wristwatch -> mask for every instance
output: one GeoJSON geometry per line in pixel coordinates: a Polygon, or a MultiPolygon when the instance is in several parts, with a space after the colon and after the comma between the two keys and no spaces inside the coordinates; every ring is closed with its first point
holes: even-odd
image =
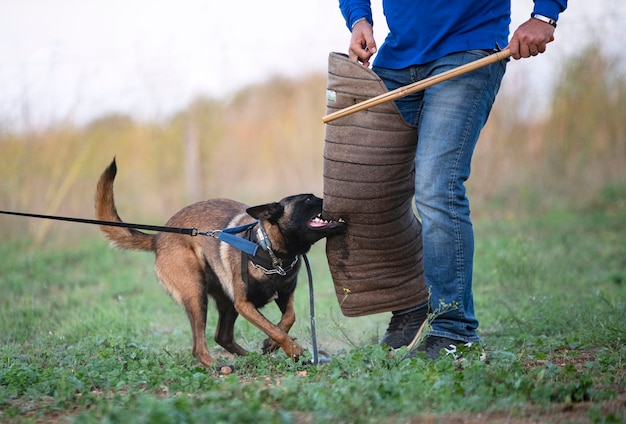
{"type": "Polygon", "coordinates": [[[540,14],[535,13],[531,13],[531,18],[537,19],[551,25],[555,28],[557,27],[557,21],[551,18],[540,14]]]}

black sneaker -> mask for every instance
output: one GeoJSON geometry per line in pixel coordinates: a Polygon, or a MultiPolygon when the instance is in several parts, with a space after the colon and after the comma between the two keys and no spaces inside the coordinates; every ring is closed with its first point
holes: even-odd
{"type": "Polygon", "coordinates": [[[479,343],[464,342],[443,337],[434,336],[430,336],[426,338],[425,346],[417,350],[425,353],[426,357],[434,360],[439,358],[442,355],[451,355],[456,360],[463,360],[463,356],[475,355],[479,360],[484,361],[486,357],[485,353],[479,343]]]}
{"type": "Polygon", "coordinates": [[[428,303],[410,312],[403,313],[393,312],[391,320],[385,333],[379,343],[385,344],[394,349],[397,349],[403,346],[407,346],[413,341],[422,325],[426,320],[428,312],[428,303]]]}

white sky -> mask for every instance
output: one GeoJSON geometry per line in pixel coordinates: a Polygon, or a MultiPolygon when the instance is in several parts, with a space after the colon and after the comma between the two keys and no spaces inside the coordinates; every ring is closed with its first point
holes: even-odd
{"type": "MultiPolygon", "coordinates": [[[[177,111],[198,95],[225,96],[246,85],[264,80],[273,75],[299,76],[313,71],[326,72],[328,52],[345,50],[350,36],[339,11],[337,0],[275,0],[271,1],[161,0],[152,2],[136,0],[0,0],[0,128],[40,128],[68,119],[81,124],[105,113],[120,112],[141,119],[159,119],[177,111]]],[[[569,8],[560,19],[557,38],[546,54],[534,59],[510,64],[503,88],[522,86],[544,90],[557,78],[561,59],[600,37],[609,51],[623,59],[626,54],[617,47],[626,34],[626,3],[622,0],[571,0],[569,8]]],[[[526,19],[532,8],[532,0],[513,0],[513,29],[526,19]]],[[[374,0],[376,37],[379,44],[383,41],[386,30],[378,1],[374,0]]]]}

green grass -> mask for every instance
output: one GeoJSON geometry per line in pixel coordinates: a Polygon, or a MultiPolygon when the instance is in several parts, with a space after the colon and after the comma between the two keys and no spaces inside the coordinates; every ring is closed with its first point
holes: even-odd
{"type": "MultiPolygon", "coordinates": [[[[0,249],[0,422],[147,422],[154,423],[215,422],[260,423],[323,422],[350,423],[430,421],[459,421],[479,418],[483,421],[620,422],[626,420],[626,242],[626,211],[623,200],[614,199],[591,210],[572,212],[555,211],[533,218],[477,222],[475,294],[483,341],[489,359],[485,363],[471,357],[459,365],[450,360],[402,359],[403,349],[391,355],[376,344],[389,318],[387,314],[351,319],[341,316],[325,261],[323,244],[315,246],[310,255],[316,290],[317,334],[322,348],[334,354],[331,363],[316,367],[287,359],[281,352],[268,357],[256,353],[233,359],[211,341],[209,350],[224,362],[234,362],[237,372],[226,377],[200,367],[190,353],[190,330],[184,311],[162,291],[153,275],[151,254],[110,250],[103,238],[91,239],[70,247],[34,249],[26,242],[3,242],[0,249]]],[[[306,347],[310,347],[307,282],[303,271],[297,293],[298,320],[291,333],[306,347]]],[[[241,318],[235,331],[242,345],[257,353],[265,336],[241,318]]],[[[269,304],[263,312],[274,321],[279,317],[277,309],[269,304]]],[[[210,310],[208,334],[212,334],[216,317],[210,310]]]]}

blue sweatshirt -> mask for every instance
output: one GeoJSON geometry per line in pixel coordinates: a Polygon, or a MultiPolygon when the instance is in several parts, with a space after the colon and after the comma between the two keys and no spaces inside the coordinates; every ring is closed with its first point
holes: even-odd
{"type": "MultiPolygon", "coordinates": [[[[413,65],[420,65],[439,58],[447,54],[466,50],[504,48],[508,43],[510,19],[510,0],[382,0],[389,33],[378,51],[373,65],[393,69],[400,69],[413,65]]],[[[364,17],[373,24],[370,0],[339,0],[339,7],[350,30],[356,21],[364,17]]],[[[534,0],[533,12],[557,20],[560,13],[566,9],[568,0],[534,0]]]]}

